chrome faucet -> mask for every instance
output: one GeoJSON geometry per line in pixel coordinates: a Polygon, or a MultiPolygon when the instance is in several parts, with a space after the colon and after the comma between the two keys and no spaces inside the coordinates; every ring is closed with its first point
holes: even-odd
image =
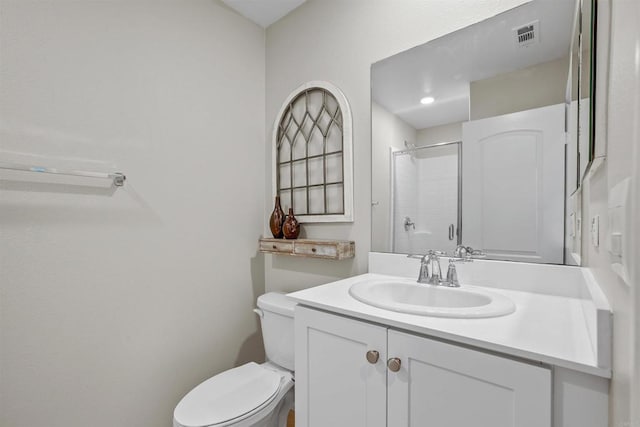
{"type": "Polygon", "coordinates": [[[476,250],[470,247],[471,246],[458,245],[454,251],[453,256],[457,258],[463,259],[478,258],[483,258],[487,256],[480,250],[476,250]]]}
{"type": "MultiPolygon", "coordinates": [[[[419,283],[438,285],[442,283],[442,277],[439,256],[445,254],[442,252],[430,250],[425,256],[420,256],[421,262],[419,273],[417,281],[419,283]]],[[[409,257],[418,258],[414,255],[409,255],[409,257]]]]}

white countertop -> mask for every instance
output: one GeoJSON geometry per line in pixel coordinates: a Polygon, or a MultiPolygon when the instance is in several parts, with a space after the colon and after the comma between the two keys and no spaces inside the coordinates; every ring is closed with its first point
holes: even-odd
{"type": "Polygon", "coordinates": [[[386,325],[392,327],[501,353],[570,369],[606,378],[611,378],[611,369],[599,365],[583,310],[584,299],[573,296],[557,295],[491,287],[486,290],[509,297],[516,304],[516,311],[512,314],[500,317],[473,319],[441,318],[400,313],[374,307],[358,301],[349,295],[349,289],[352,284],[367,279],[383,279],[390,276],[369,273],[288,294],[293,299],[303,305],[386,325]]]}

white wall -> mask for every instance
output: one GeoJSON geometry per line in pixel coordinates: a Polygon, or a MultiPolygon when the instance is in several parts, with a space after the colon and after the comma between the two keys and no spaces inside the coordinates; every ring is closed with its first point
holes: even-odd
{"type": "Polygon", "coordinates": [[[262,142],[264,137],[264,30],[211,0],[0,1],[0,161],[8,151],[39,154],[55,164],[54,156],[70,163],[106,162],[128,174],[126,186],[111,196],[91,188],[79,192],[68,186],[41,186],[3,181],[0,195],[0,425],[8,427],[35,426],[149,427],[170,426],[173,408],[183,394],[210,375],[261,355],[261,341],[252,308],[257,294],[264,292],[264,265],[255,250],[263,222],[265,161],[262,142]]]}
{"type": "Polygon", "coordinates": [[[638,152],[640,137],[638,122],[640,115],[640,29],[637,24],[640,20],[640,2],[636,0],[600,1],[598,68],[596,140],[600,154],[606,150],[607,158],[603,166],[589,177],[583,185],[583,261],[592,271],[602,286],[613,308],[613,377],[610,393],[610,427],[640,426],[640,279],[638,263],[640,252],[640,180],[640,160],[638,152]],[[627,176],[634,177],[630,200],[634,207],[634,227],[628,232],[635,252],[631,287],[627,285],[613,273],[610,267],[611,260],[606,247],[608,228],[607,203],[610,189],[627,176]],[[595,215],[600,215],[600,247],[596,248],[590,242],[589,224],[595,215]],[[601,43],[610,46],[610,52],[601,48],[601,43]],[[608,40],[610,26],[610,45],[608,40]]]}
{"type": "MultiPolygon", "coordinates": [[[[303,225],[304,232],[311,237],[355,240],[356,246],[356,259],[341,262],[273,256],[265,256],[265,276],[267,290],[292,290],[305,288],[367,270],[367,258],[371,243],[370,231],[371,175],[371,138],[370,65],[377,61],[494,15],[527,1],[521,0],[490,0],[479,2],[456,0],[440,1],[398,0],[309,0],[300,7],[267,29],[266,138],[267,171],[264,188],[269,200],[274,194],[271,184],[271,132],[278,110],[288,94],[302,83],[313,80],[327,80],[341,88],[349,101],[353,112],[354,144],[354,223],[303,225]]],[[[264,234],[269,233],[266,219],[273,208],[273,199],[264,205],[264,234]]]]}
{"type": "Polygon", "coordinates": [[[371,246],[372,250],[384,252],[391,251],[390,231],[391,195],[390,186],[391,178],[390,169],[391,161],[390,157],[391,149],[398,150],[406,149],[404,142],[416,144],[416,130],[408,124],[376,103],[372,103],[371,109],[372,119],[372,148],[372,178],[374,191],[372,195],[372,201],[377,204],[372,206],[372,227],[377,231],[372,237],[371,246]]]}

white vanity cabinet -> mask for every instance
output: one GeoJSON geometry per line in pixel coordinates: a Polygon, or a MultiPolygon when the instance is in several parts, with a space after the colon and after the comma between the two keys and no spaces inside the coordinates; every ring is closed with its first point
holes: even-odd
{"type": "Polygon", "coordinates": [[[480,426],[503,427],[543,427],[551,425],[552,383],[550,369],[407,333],[374,324],[304,307],[298,306],[295,315],[296,423],[297,427],[377,427],[428,426],[455,427],[480,426]]]}

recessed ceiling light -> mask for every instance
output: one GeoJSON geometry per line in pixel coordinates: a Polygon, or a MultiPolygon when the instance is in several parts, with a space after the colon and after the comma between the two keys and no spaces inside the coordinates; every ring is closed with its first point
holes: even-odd
{"type": "Polygon", "coordinates": [[[426,105],[433,103],[436,100],[432,97],[423,97],[420,101],[421,104],[426,105]]]}

